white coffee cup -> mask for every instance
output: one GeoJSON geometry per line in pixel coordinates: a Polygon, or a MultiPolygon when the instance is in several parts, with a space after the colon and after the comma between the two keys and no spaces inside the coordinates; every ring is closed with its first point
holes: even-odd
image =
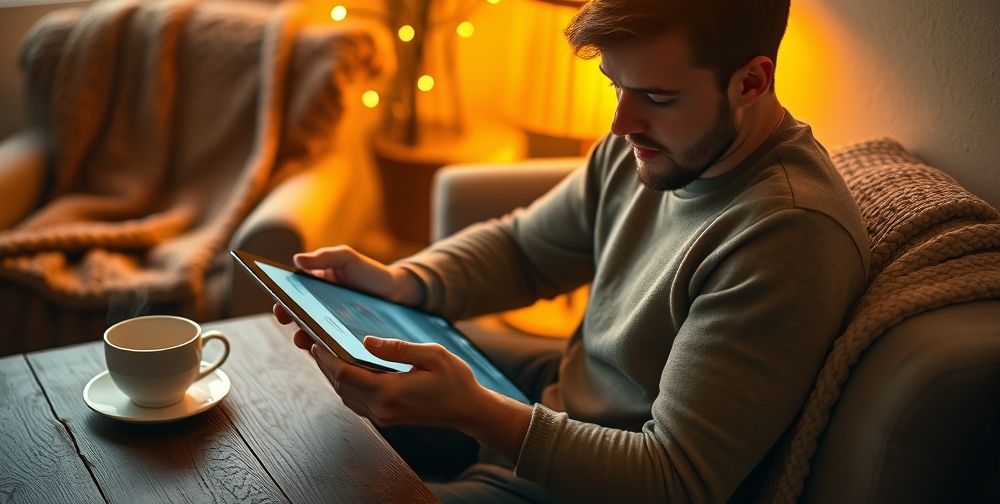
{"type": "Polygon", "coordinates": [[[104,334],[105,357],[110,376],[117,387],[137,405],[151,408],[168,406],[182,400],[188,388],[196,381],[212,372],[226,360],[231,348],[226,337],[218,331],[203,332],[199,324],[182,317],[163,315],[152,315],[124,320],[108,328],[104,334]],[[225,345],[223,355],[205,369],[201,369],[202,348],[205,342],[215,338],[225,345]]]}

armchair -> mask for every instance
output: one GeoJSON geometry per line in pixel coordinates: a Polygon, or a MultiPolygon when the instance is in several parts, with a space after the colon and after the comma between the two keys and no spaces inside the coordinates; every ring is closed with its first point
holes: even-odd
{"type": "Polygon", "coordinates": [[[35,25],[23,41],[20,64],[25,74],[29,127],[0,144],[0,310],[10,322],[0,330],[0,355],[95,339],[110,322],[145,313],[170,313],[206,320],[267,310],[271,305],[232,268],[226,251],[235,247],[288,262],[292,253],[330,241],[357,241],[355,235],[378,219],[373,176],[360,152],[364,123],[360,108],[344,97],[356,95],[355,83],[380,72],[384,57],[375,35],[360,27],[309,26],[293,4],[278,6],[248,2],[96,2],[87,8],[53,11],[35,25]],[[350,127],[337,128],[339,121],[351,121],[350,127]]]}
{"type": "MultiPolygon", "coordinates": [[[[232,237],[227,249],[242,250],[260,256],[291,264],[293,254],[339,243],[363,244],[371,235],[371,230],[381,226],[382,219],[377,177],[370,157],[356,130],[344,127],[338,134],[338,149],[310,162],[308,167],[271,190],[241,224],[232,237]]],[[[235,317],[270,311],[274,301],[225,255],[223,270],[213,279],[214,299],[219,300],[212,318],[235,317]]],[[[355,120],[353,111],[345,116],[344,123],[356,125],[365,118],[355,120]]]]}
{"type": "MultiPolygon", "coordinates": [[[[845,380],[811,459],[811,469],[799,491],[799,500],[809,502],[939,502],[1000,500],[1000,370],[1000,298],[996,289],[996,271],[981,272],[983,285],[993,285],[993,293],[968,301],[934,307],[906,318],[877,337],[852,368],[843,369],[845,380]]],[[[478,220],[499,216],[531,201],[583,162],[582,158],[500,165],[465,165],[444,167],[435,180],[432,207],[434,239],[443,238],[478,220]]],[[[852,193],[890,170],[872,152],[887,151],[900,158],[893,167],[906,174],[887,185],[926,182],[907,167],[918,163],[892,142],[874,142],[848,147],[832,154],[839,171],[853,171],[852,193]]],[[[560,341],[526,335],[494,316],[486,316],[457,324],[481,345],[514,345],[559,351],[560,341]]],[[[952,180],[934,175],[937,185],[927,186],[957,200],[966,196],[952,180]]],[[[863,204],[866,221],[899,200],[886,198],[863,204]]],[[[876,222],[868,221],[873,247],[881,243],[876,222]]],[[[980,207],[996,227],[996,210],[980,207]]],[[[907,211],[907,204],[894,210],[907,211]]]]}
{"type": "Polygon", "coordinates": [[[37,130],[27,130],[14,135],[0,143],[0,188],[3,196],[0,200],[0,230],[8,229],[25,217],[35,206],[41,195],[45,181],[45,157],[43,139],[37,130]]]}

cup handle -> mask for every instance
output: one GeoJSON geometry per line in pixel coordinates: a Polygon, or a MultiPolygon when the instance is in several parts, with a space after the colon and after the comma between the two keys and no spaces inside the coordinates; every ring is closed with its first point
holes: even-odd
{"type": "Polygon", "coordinates": [[[199,372],[197,379],[200,379],[204,377],[215,370],[225,362],[230,352],[230,343],[223,333],[219,331],[214,330],[204,332],[201,336],[201,343],[203,347],[209,339],[216,339],[223,343],[225,348],[223,353],[220,358],[219,358],[205,369],[199,372]]]}

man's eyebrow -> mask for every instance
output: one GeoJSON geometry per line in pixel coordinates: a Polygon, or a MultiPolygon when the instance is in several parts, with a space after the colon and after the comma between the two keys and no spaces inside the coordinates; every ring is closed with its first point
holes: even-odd
{"type": "MultiPolygon", "coordinates": [[[[669,96],[675,96],[683,94],[679,91],[666,89],[657,87],[633,87],[619,86],[621,87],[635,93],[648,94],[646,95],[669,96]]],[[[601,64],[598,67],[602,74],[614,82],[614,79],[611,78],[601,64]]]]}

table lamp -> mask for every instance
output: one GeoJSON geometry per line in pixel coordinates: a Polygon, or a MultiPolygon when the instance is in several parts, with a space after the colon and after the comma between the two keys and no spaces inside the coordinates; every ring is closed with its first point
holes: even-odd
{"type": "Polygon", "coordinates": [[[585,60],[577,57],[562,32],[585,1],[557,0],[510,0],[515,29],[509,37],[510,64],[507,69],[504,110],[508,111],[508,120],[529,132],[529,155],[539,157],[574,155],[585,154],[594,140],[603,137],[609,130],[616,104],[616,96],[608,80],[599,70],[600,58],[585,60]]]}

